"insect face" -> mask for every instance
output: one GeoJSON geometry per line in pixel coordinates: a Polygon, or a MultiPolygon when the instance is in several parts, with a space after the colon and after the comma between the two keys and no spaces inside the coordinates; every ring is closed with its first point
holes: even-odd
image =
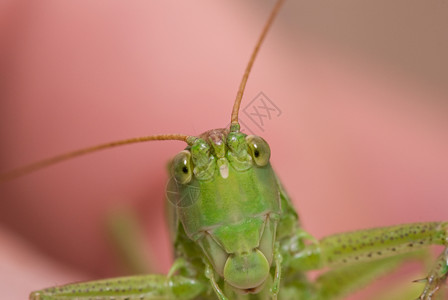
{"type": "Polygon", "coordinates": [[[269,146],[261,137],[249,136],[239,132],[229,132],[223,128],[206,132],[185,150],[179,153],[173,161],[171,170],[174,180],[168,186],[167,195],[172,205],[168,207],[176,212],[169,214],[179,219],[178,226],[183,226],[175,234],[185,234],[198,245],[220,276],[235,289],[244,292],[255,292],[263,285],[269,274],[272,264],[277,225],[281,211],[279,190],[275,176],[269,162],[269,146]]]}

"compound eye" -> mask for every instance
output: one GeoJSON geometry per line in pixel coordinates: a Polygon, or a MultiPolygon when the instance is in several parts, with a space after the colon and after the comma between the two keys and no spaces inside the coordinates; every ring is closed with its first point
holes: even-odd
{"type": "Polygon", "coordinates": [[[179,153],[174,157],[172,166],[173,170],[173,174],[175,179],[177,183],[184,184],[188,183],[191,181],[193,172],[191,162],[191,155],[189,151],[185,150],[179,153]]]}
{"type": "Polygon", "coordinates": [[[268,144],[265,140],[258,136],[252,135],[250,135],[245,138],[249,147],[250,153],[255,162],[256,165],[261,167],[267,165],[269,161],[270,157],[270,148],[268,144]]]}

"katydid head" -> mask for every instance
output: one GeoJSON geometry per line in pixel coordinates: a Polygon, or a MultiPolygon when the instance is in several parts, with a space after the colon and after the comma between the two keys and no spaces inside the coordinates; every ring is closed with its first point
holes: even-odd
{"type": "Polygon", "coordinates": [[[257,292],[269,275],[273,258],[276,228],[281,210],[279,192],[275,176],[269,162],[270,152],[268,144],[259,136],[248,136],[238,131],[216,129],[204,133],[172,160],[171,173],[176,184],[167,186],[167,194],[179,223],[188,237],[201,249],[214,269],[231,287],[241,292],[257,292]],[[177,191],[170,190],[177,187],[177,191]]]}

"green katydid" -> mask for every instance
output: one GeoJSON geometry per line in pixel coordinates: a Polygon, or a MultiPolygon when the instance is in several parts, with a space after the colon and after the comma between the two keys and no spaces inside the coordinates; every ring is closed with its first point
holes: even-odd
{"type": "Polygon", "coordinates": [[[263,297],[275,297],[280,284],[280,298],[297,298],[302,294],[304,299],[333,299],[338,294],[359,284],[356,279],[363,279],[359,274],[374,276],[379,271],[398,263],[402,258],[386,259],[364,265],[354,264],[346,269],[338,266],[363,260],[377,259],[399,252],[399,248],[412,249],[428,244],[434,236],[444,237],[446,224],[425,224],[361,232],[330,237],[319,242],[315,241],[298,227],[296,216],[287,196],[270,167],[268,145],[258,137],[247,137],[239,132],[235,117],[230,132],[218,130],[210,132],[201,138],[181,136],[165,136],[158,139],[181,139],[188,142],[189,147],[174,159],[174,176],[181,185],[199,182],[201,192],[195,202],[188,205],[178,204],[174,209],[180,221],[174,229],[177,238],[175,247],[180,257],[191,251],[184,264],[177,263],[179,275],[165,276],[151,275],[69,286],[58,289],[51,289],[40,292],[42,300],[46,294],[72,292],[84,294],[96,300],[102,292],[108,295],[106,299],[133,299],[128,294],[129,285],[137,286],[132,291],[136,299],[143,299],[144,292],[156,299],[161,297],[192,298],[203,292],[211,298],[215,297],[210,289],[222,298],[247,293],[263,297]],[[328,265],[336,265],[335,273],[328,273],[320,278],[321,289],[305,280],[300,272],[322,267],[328,265]],[[209,209],[203,207],[212,203],[218,207],[218,200],[233,209],[231,213],[223,208],[219,221],[213,220],[207,224],[209,209]],[[258,199],[259,207],[245,206],[235,199],[235,195],[252,195],[241,198],[258,199]],[[219,199],[211,200],[204,195],[213,189],[221,190],[219,199]],[[349,281],[336,287],[331,283],[342,274],[349,281]],[[242,184],[237,193],[223,186],[230,181],[234,189],[242,184]],[[241,269],[251,274],[243,276],[237,272],[241,269]],[[256,197],[258,191],[265,197],[256,197]],[[345,251],[348,242],[352,248],[345,251]],[[329,255],[330,246],[334,256],[329,255]],[[246,267],[249,260],[252,267],[246,267]],[[350,278],[351,273],[358,278],[350,278]],[[242,232],[242,238],[237,237],[242,232]]]}

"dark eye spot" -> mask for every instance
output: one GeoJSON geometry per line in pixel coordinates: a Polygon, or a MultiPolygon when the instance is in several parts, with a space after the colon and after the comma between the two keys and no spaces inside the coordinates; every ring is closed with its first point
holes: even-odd
{"type": "Polygon", "coordinates": [[[259,150],[255,150],[254,153],[254,155],[257,159],[260,155],[260,154],[259,150]]]}
{"type": "Polygon", "coordinates": [[[185,166],[183,166],[182,171],[183,173],[187,174],[188,172],[188,168],[185,166]]]}

